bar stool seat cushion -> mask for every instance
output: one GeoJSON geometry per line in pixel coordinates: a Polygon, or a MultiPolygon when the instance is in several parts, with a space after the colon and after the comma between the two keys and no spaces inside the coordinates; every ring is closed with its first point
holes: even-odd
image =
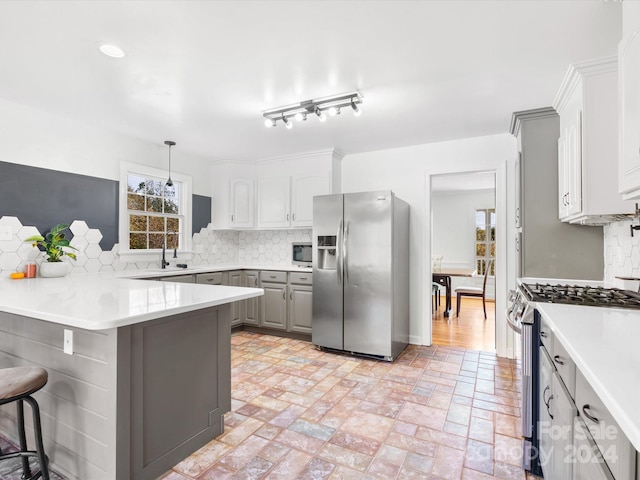
{"type": "Polygon", "coordinates": [[[28,395],[42,388],[47,382],[48,378],[48,374],[46,370],[39,367],[25,366],[23,367],[16,367],[0,369],[0,400],[5,400],[23,395],[28,395]]]}

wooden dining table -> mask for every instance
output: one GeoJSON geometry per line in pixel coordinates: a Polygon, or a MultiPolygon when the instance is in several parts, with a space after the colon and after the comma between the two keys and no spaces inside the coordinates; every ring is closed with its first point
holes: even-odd
{"type": "Polygon", "coordinates": [[[451,298],[451,277],[473,277],[476,271],[472,269],[462,268],[441,268],[432,272],[433,282],[437,283],[445,287],[446,293],[444,316],[449,317],[452,303],[451,298]]]}

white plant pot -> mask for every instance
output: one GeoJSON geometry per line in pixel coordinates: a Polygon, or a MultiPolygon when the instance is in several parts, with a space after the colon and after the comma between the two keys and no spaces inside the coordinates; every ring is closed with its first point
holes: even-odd
{"type": "Polygon", "coordinates": [[[70,270],[70,265],[66,262],[48,262],[44,261],[40,266],[40,276],[49,278],[58,277],[62,277],[68,274],[70,270]]]}

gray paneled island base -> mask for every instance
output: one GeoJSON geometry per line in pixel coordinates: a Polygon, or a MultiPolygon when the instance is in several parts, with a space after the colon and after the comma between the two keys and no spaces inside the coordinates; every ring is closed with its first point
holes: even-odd
{"type": "MultiPolygon", "coordinates": [[[[22,282],[0,282],[0,367],[38,365],[49,371],[49,383],[35,396],[41,406],[46,450],[53,468],[71,479],[147,480],[156,478],[196,450],[223,432],[223,414],[230,410],[230,301],[261,295],[261,290],[119,279],[101,280],[94,285],[87,275],[84,279],[38,279],[22,282]],[[83,304],[75,309],[67,299],[71,319],[66,324],[15,313],[18,299],[8,299],[6,290],[56,288],[62,290],[89,283],[89,293],[76,303],[94,302],[95,315],[103,320],[88,328],[75,327],[85,313],[83,304]],[[73,329],[73,356],[63,353],[64,329],[73,329]],[[108,320],[105,311],[117,312],[128,308],[130,322],[121,322],[122,312],[108,320]],[[147,304],[144,314],[130,315],[131,311],[139,312],[145,295],[147,304]],[[91,293],[97,285],[108,286],[100,292],[91,293]],[[110,293],[129,298],[119,302],[110,293]],[[100,301],[114,301],[103,309],[100,301]],[[115,325],[110,328],[97,328],[105,325],[115,325]]],[[[0,409],[0,433],[15,441],[15,406],[0,409]]],[[[35,291],[21,292],[33,298],[31,309],[46,309],[48,299],[32,295],[35,291]]],[[[79,295],[71,289],[70,297],[78,299],[79,295]]],[[[56,308],[50,306],[49,314],[53,315],[56,308]]],[[[29,424],[27,436],[32,439],[29,424]]]]}

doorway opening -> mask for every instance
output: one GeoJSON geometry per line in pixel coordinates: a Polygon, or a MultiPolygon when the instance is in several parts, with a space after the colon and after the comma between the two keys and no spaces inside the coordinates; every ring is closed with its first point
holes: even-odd
{"type": "Polygon", "coordinates": [[[496,254],[496,173],[492,171],[432,175],[430,199],[431,211],[431,255],[433,279],[439,288],[432,287],[432,343],[442,345],[458,346],[476,350],[496,352],[495,306],[496,290],[495,258],[496,254]],[[458,312],[456,289],[471,287],[477,293],[484,292],[484,302],[482,296],[461,296],[458,312]],[[451,300],[446,300],[448,292],[451,300]],[[485,306],[487,315],[484,319],[485,306]]]}

